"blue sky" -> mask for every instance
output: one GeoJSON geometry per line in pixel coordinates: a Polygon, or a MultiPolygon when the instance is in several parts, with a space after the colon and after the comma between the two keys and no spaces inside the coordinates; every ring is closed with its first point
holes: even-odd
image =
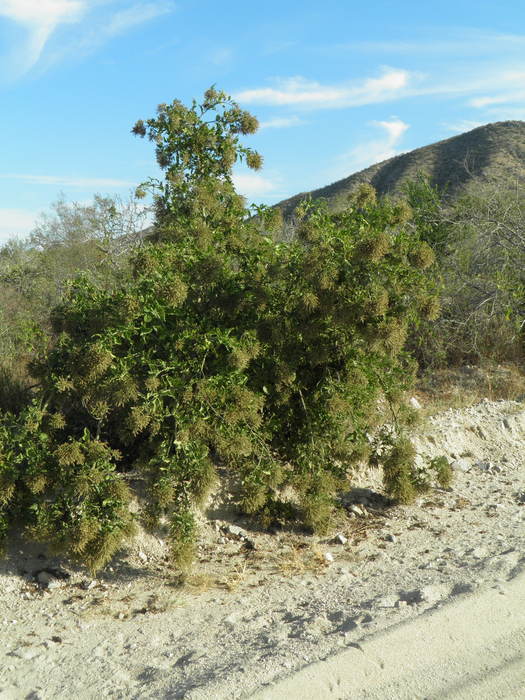
{"type": "Polygon", "coordinates": [[[88,202],[95,193],[125,195],[140,182],[156,172],[152,146],[129,133],[135,120],[152,116],[158,103],[178,99],[188,102],[214,83],[229,93],[261,120],[261,130],[246,141],[265,156],[265,168],[257,174],[236,171],[238,188],[251,202],[270,202],[332,182],[375,162],[493,121],[525,118],[525,3],[521,0],[442,0],[439,4],[408,0],[370,0],[358,3],[351,0],[242,2],[231,0],[0,0],[0,142],[0,243],[12,235],[27,235],[39,214],[62,194],[70,201],[88,202]]]}

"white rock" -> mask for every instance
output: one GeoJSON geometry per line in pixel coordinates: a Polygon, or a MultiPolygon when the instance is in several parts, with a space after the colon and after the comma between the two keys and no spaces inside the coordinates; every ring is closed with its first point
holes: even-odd
{"type": "Polygon", "coordinates": [[[343,534],[339,533],[338,533],[334,539],[334,543],[340,544],[343,545],[347,543],[349,541],[348,540],[343,534]]]}
{"type": "Polygon", "coordinates": [[[448,590],[447,586],[437,585],[428,585],[421,588],[419,592],[421,602],[434,603],[446,597],[448,590]]]}
{"type": "Polygon", "coordinates": [[[11,652],[12,655],[24,660],[33,660],[37,658],[41,655],[41,651],[31,648],[18,648],[11,652]]]}
{"type": "Polygon", "coordinates": [[[416,397],[411,397],[409,401],[410,406],[416,410],[421,410],[422,407],[420,403],[416,397]]]}
{"type": "Polygon", "coordinates": [[[224,624],[228,629],[232,629],[241,621],[242,617],[242,611],[238,611],[230,614],[224,620],[224,624]]]}
{"type": "Polygon", "coordinates": [[[398,602],[399,598],[397,595],[393,594],[391,595],[384,596],[377,599],[377,605],[381,608],[394,608],[398,602]]]}
{"type": "Polygon", "coordinates": [[[452,469],[456,471],[466,472],[470,471],[472,465],[465,459],[461,458],[460,459],[454,460],[451,464],[452,469]]]}
{"type": "Polygon", "coordinates": [[[229,534],[237,538],[242,539],[246,538],[248,536],[246,531],[242,528],[238,526],[234,525],[229,525],[223,529],[229,534]]]}
{"type": "Polygon", "coordinates": [[[334,561],[334,556],[332,553],[328,552],[327,551],[324,555],[324,558],[326,562],[331,563],[334,561]]]}

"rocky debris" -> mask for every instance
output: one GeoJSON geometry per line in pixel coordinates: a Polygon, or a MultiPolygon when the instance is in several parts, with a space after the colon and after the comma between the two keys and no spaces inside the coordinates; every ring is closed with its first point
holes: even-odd
{"type": "Polygon", "coordinates": [[[362,505],[353,504],[348,507],[348,512],[359,517],[367,517],[368,513],[366,509],[363,505],[362,505]]]}
{"type": "Polygon", "coordinates": [[[338,533],[331,541],[332,544],[336,544],[343,545],[347,544],[348,540],[342,533],[338,533]]]}
{"type": "MultiPolygon", "coordinates": [[[[231,539],[242,542],[245,548],[252,550],[256,549],[256,544],[253,538],[248,535],[247,531],[240,527],[232,524],[220,525],[220,531],[225,535],[227,539],[231,539]]],[[[225,540],[219,543],[224,544],[225,540]]],[[[219,538],[220,540],[225,538],[219,538]]]]}
{"type": "Polygon", "coordinates": [[[325,562],[330,563],[328,564],[333,563],[334,559],[334,555],[332,553],[328,552],[327,551],[324,555],[324,558],[325,562]]]}
{"type": "Polygon", "coordinates": [[[451,462],[451,466],[453,470],[462,472],[466,473],[470,471],[472,467],[471,463],[467,459],[459,458],[451,462]]]}
{"type": "Polygon", "coordinates": [[[19,658],[26,661],[31,661],[37,658],[42,655],[42,651],[31,647],[19,647],[9,652],[9,655],[19,658]]]}
{"type": "Polygon", "coordinates": [[[80,585],[85,590],[90,590],[96,587],[97,586],[97,582],[95,579],[91,580],[85,579],[87,580],[82,581],[80,585]]]}
{"type": "Polygon", "coordinates": [[[374,603],[375,602],[379,608],[394,608],[398,602],[399,598],[398,594],[390,594],[392,595],[381,596],[375,599],[374,603]]]}
{"type": "Polygon", "coordinates": [[[429,604],[433,604],[441,600],[450,594],[450,586],[437,584],[433,585],[430,584],[417,589],[406,591],[402,591],[399,596],[399,600],[411,605],[424,603],[429,604]]]}
{"type": "Polygon", "coordinates": [[[70,574],[63,569],[55,568],[47,568],[39,570],[33,572],[33,578],[40,586],[49,590],[61,587],[65,581],[70,578],[70,574]]]}
{"type": "Polygon", "coordinates": [[[491,474],[497,474],[502,472],[503,470],[502,466],[491,461],[480,461],[475,464],[475,467],[484,472],[491,474]]]}

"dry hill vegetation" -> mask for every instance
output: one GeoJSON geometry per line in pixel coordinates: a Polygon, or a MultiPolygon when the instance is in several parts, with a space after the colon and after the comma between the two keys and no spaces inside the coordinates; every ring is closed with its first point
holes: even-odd
{"type": "Polygon", "coordinates": [[[222,93],[210,88],[201,103],[160,105],[154,118],[135,123],[134,134],[151,139],[164,179],[145,182],[136,194],[153,193],[155,223],[146,240],[136,235],[139,208],[100,198],[87,208],[60,204],[26,244],[9,244],[0,251],[0,281],[3,319],[0,388],[0,533],[5,539],[13,527],[97,569],[105,564],[133,531],[136,520],[169,536],[175,564],[183,569],[191,561],[196,529],[195,511],[221,473],[232,484],[240,508],[267,524],[276,518],[319,531],[327,530],[356,463],[368,460],[383,467],[385,490],[394,502],[408,502],[435,483],[448,485],[451,472],[445,459],[417,466],[403,427],[414,418],[405,400],[419,366],[427,372],[488,359],[521,361],[523,304],[523,235],[520,190],[486,184],[448,201],[428,179],[415,173],[396,200],[378,196],[369,183],[355,189],[336,213],[325,204],[306,200],[295,211],[297,237],[283,242],[279,209],[247,208],[232,186],[232,166],[239,160],[258,170],[263,159],[240,140],[257,129],[257,120],[222,93]],[[130,506],[139,499],[139,514],[130,506]]]}
{"type": "Polygon", "coordinates": [[[425,173],[432,185],[452,198],[464,193],[470,184],[475,185],[481,181],[498,186],[505,184],[525,181],[525,121],[508,121],[484,125],[468,132],[394,157],[374,165],[329,185],[313,191],[296,195],[278,204],[286,220],[291,218],[298,203],[308,196],[315,200],[324,199],[331,210],[337,210],[345,207],[348,196],[361,183],[371,184],[380,196],[402,194],[404,185],[416,179],[420,173],[425,173]]]}

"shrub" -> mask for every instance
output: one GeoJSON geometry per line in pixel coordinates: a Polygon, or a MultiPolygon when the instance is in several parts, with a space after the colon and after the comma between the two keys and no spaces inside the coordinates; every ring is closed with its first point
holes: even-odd
{"type": "MultiPolygon", "coordinates": [[[[299,241],[284,243],[260,232],[261,220],[270,220],[271,212],[259,207],[257,220],[249,217],[231,183],[231,166],[240,157],[256,168],[261,158],[239,144],[239,134],[253,132],[257,122],[222,93],[210,89],[201,105],[161,105],[157,118],[136,124],[134,131],[155,141],[158,161],[167,174],[164,183],[149,182],[155,194],[157,219],[153,239],[133,257],[131,278],[114,289],[102,289],[86,278],[77,278],[51,316],[56,344],[33,361],[32,372],[41,384],[37,401],[18,422],[7,415],[0,440],[0,469],[13,494],[4,504],[4,522],[22,514],[33,536],[44,537],[94,567],[103,564],[130,530],[128,474],[146,480],[146,496],[142,516],[151,527],[167,519],[175,562],[182,566],[190,562],[195,533],[194,512],[217,477],[215,465],[222,464],[237,485],[244,511],[267,514],[281,501],[284,486],[296,494],[295,511],[307,526],[320,530],[328,528],[336,491],[347,482],[352,462],[362,453],[369,428],[383,419],[385,402],[394,410],[414,375],[414,361],[402,350],[409,328],[431,304],[434,290],[426,269],[430,261],[427,249],[405,226],[406,209],[388,202],[375,202],[334,215],[320,205],[303,203],[299,241]],[[38,443],[14,458],[13,441],[25,444],[29,421],[38,424],[38,443]],[[25,474],[34,474],[38,488],[28,483],[25,474]]],[[[388,489],[406,501],[416,475],[409,467],[396,471],[385,464],[388,489]]]]}

